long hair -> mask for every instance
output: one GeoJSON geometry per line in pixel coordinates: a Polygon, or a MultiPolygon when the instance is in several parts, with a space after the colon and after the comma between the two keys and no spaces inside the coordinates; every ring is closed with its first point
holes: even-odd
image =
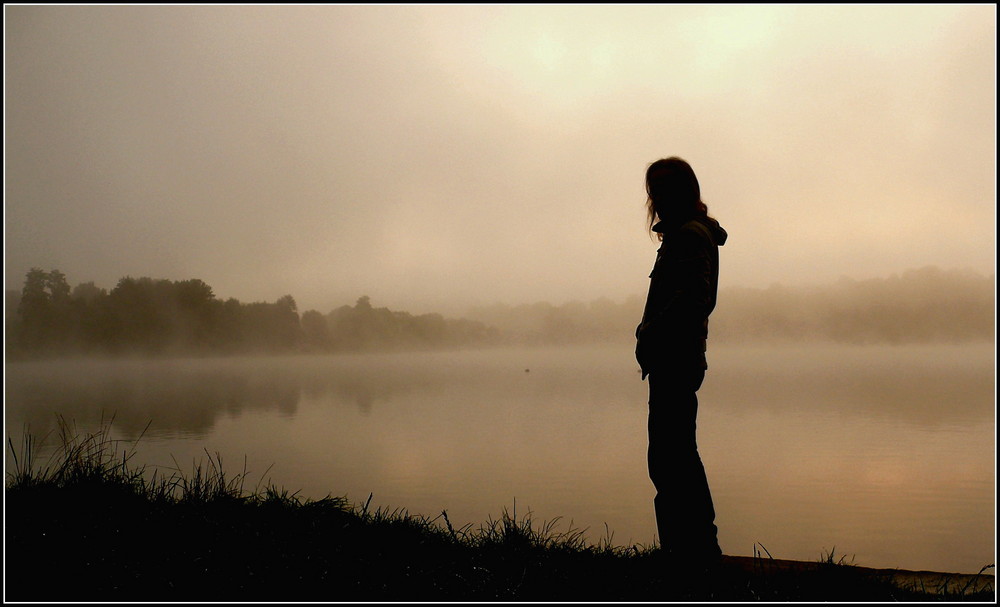
{"type": "MultiPolygon", "coordinates": [[[[699,182],[691,166],[680,157],[671,157],[655,161],[646,169],[646,184],[647,200],[646,205],[648,225],[650,232],[657,221],[670,218],[685,219],[699,215],[707,216],[709,210],[701,198],[699,182]]],[[[662,234],[658,234],[658,238],[662,240],[662,234]]]]}

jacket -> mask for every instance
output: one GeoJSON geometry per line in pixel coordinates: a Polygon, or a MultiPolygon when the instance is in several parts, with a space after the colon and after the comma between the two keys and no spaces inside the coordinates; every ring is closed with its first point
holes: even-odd
{"type": "Polygon", "coordinates": [[[694,364],[703,369],[707,368],[705,353],[707,349],[708,319],[716,305],[719,265],[718,247],[726,242],[728,235],[715,219],[705,216],[697,216],[684,222],[670,226],[661,221],[651,228],[663,236],[650,277],[650,284],[642,319],[636,330],[636,358],[642,370],[642,380],[650,373],[667,365],[694,364]]]}

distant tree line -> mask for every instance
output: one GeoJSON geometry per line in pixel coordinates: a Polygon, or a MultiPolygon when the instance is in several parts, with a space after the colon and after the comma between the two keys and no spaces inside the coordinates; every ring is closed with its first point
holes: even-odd
{"type": "Polygon", "coordinates": [[[981,275],[968,270],[944,270],[932,265],[881,278],[857,280],[844,277],[832,284],[807,287],[771,286],[765,289],[731,288],[720,292],[718,313],[711,319],[713,335],[730,342],[770,340],[823,340],[859,344],[881,343],[898,344],[981,341],[995,339],[995,277],[981,275]]]}
{"type": "Polygon", "coordinates": [[[324,315],[313,309],[299,315],[294,297],[287,294],[273,303],[244,303],[232,298],[225,300],[216,297],[211,287],[199,279],[179,281],[123,277],[111,291],[84,282],[71,289],[64,274],[58,270],[44,271],[35,267],[27,273],[22,292],[7,292],[6,321],[7,354],[14,357],[70,354],[153,355],[356,351],[392,348],[420,348],[484,344],[497,336],[481,322],[445,319],[438,314],[414,315],[371,306],[368,296],[362,296],[354,307],[344,306],[324,315]]]}
{"type": "MultiPolygon", "coordinates": [[[[294,297],[286,295],[271,303],[217,299],[210,286],[197,279],[177,281],[125,277],[109,292],[89,282],[70,288],[64,274],[56,270],[46,272],[36,268],[28,272],[21,292],[7,292],[7,354],[13,356],[39,356],[64,353],[165,355],[198,353],[297,352],[344,352],[477,346],[507,344],[538,345],[631,340],[643,307],[643,297],[635,294],[620,304],[604,298],[587,303],[496,305],[474,307],[464,319],[447,319],[438,314],[419,315],[373,307],[368,296],[324,314],[312,309],[299,315],[294,297]]],[[[995,279],[971,272],[927,267],[884,278],[857,281],[846,278],[829,285],[808,287],[728,288],[720,289],[718,306],[711,319],[710,338],[715,344],[761,341],[824,340],[846,343],[919,343],[993,340],[995,336],[995,279]]]]}
{"type": "MultiPolygon", "coordinates": [[[[942,269],[930,266],[883,278],[856,280],[845,278],[831,284],[819,286],[794,286],[773,285],[767,288],[726,287],[719,290],[717,307],[710,320],[710,339],[714,344],[756,341],[822,340],[844,343],[891,343],[896,344],[993,340],[995,335],[995,279],[971,271],[942,269]]],[[[508,341],[531,344],[536,343],[569,344],[600,340],[625,341],[634,339],[634,331],[642,314],[644,296],[633,295],[621,303],[600,299],[585,303],[576,301],[557,306],[546,302],[513,306],[497,304],[473,308],[468,316],[497,328],[508,341]]]]}
{"type": "Polygon", "coordinates": [[[619,341],[633,338],[635,328],[641,316],[644,302],[638,295],[633,295],[620,304],[606,298],[600,298],[589,302],[573,301],[560,305],[543,302],[513,305],[499,303],[474,307],[468,313],[469,317],[483,322],[498,329],[505,342],[526,345],[563,345],[602,341],[619,341]]]}
{"type": "Polygon", "coordinates": [[[303,326],[306,331],[306,344],[310,350],[341,351],[371,351],[392,348],[419,349],[493,344],[499,341],[499,333],[484,323],[462,319],[446,319],[438,313],[415,315],[406,312],[372,307],[369,296],[361,296],[353,307],[345,305],[335,309],[325,316],[316,311],[306,312],[303,316],[303,326]]]}

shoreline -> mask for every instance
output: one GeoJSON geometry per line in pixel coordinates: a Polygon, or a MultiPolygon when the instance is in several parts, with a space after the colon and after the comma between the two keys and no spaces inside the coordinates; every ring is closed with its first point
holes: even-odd
{"type": "MultiPolygon", "coordinates": [[[[853,565],[840,565],[849,566],[868,577],[887,579],[901,588],[919,588],[921,592],[933,595],[943,595],[966,588],[968,592],[978,592],[982,591],[995,592],[995,573],[986,573],[987,566],[978,574],[921,570],[911,570],[895,568],[882,568],[853,565]]],[[[798,561],[794,560],[727,555],[723,557],[724,561],[747,572],[756,572],[764,575],[776,573],[815,572],[832,565],[821,561],[798,561]]]]}
{"type": "MultiPolygon", "coordinates": [[[[764,557],[726,556],[711,570],[690,568],[686,562],[665,562],[656,548],[588,545],[578,533],[557,533],[544,523],[505,516],[478,527],[453,528],[445,512],[432,519],[401,510],[369,512],[368,505],[349,505],[342,497],[306,502],[274,488],[250,496],[199,490],[197,481],[186,486],[202,492],[177,499],[150,498],[116,484],[43,485],[5,489],[6,600],[21,602],[178,602],[397,602],[585,602],[928,601],[995,601],[994,573],[968,574],[871,568],[829,561],[807,562],[764,557]]],[[[215,489],[235,486],[224,482],[215,489]]]]}
{"type": "Polygon", "coordinates": [[[558,531],[553,523],[513,517],[505,510],[501,519],[455,529],[446,512],[432,518],[400,510],[369,509],[370,503],[350,504],[344,496],[309,500],[272,485],[247,493],[243,489],[245,474],[229,475],[216,459],[186,475],[150,476],[128,462],[135,451],[120,451],[109,430],[80,438],[64,429],[61,456],[36,463],[29,434],[18,451],[8,439],[12,468],[5,485],[5,600],[24,602],[218,602],[284,602],[459,601],[463,602],[836,601],[874,602],[924,600],[995,601],[995,577],[984,568],[978,575],[868,568],[833,560],[808,562],[756,557],[725,556],[715,567],[697,567],[683,560],[669,560],[655,547],[588,544],[581,530],[558,531]]]}

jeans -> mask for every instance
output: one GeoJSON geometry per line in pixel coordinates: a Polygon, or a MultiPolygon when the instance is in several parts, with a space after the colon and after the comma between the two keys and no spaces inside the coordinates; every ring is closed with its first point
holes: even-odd
{"type": "Polygon", "coordinates": [[[654,508],[660,544],[663,549],[683,557],[712,559],[721,556],[715,522],[715,512],[704,467],[698,453],[696,440],[697,392],[704,380],[705,370],[698,364],[673,365],[668,369],[659,370],[649,375],[648,460],[649,476],[656,490],[654,508]]]}

